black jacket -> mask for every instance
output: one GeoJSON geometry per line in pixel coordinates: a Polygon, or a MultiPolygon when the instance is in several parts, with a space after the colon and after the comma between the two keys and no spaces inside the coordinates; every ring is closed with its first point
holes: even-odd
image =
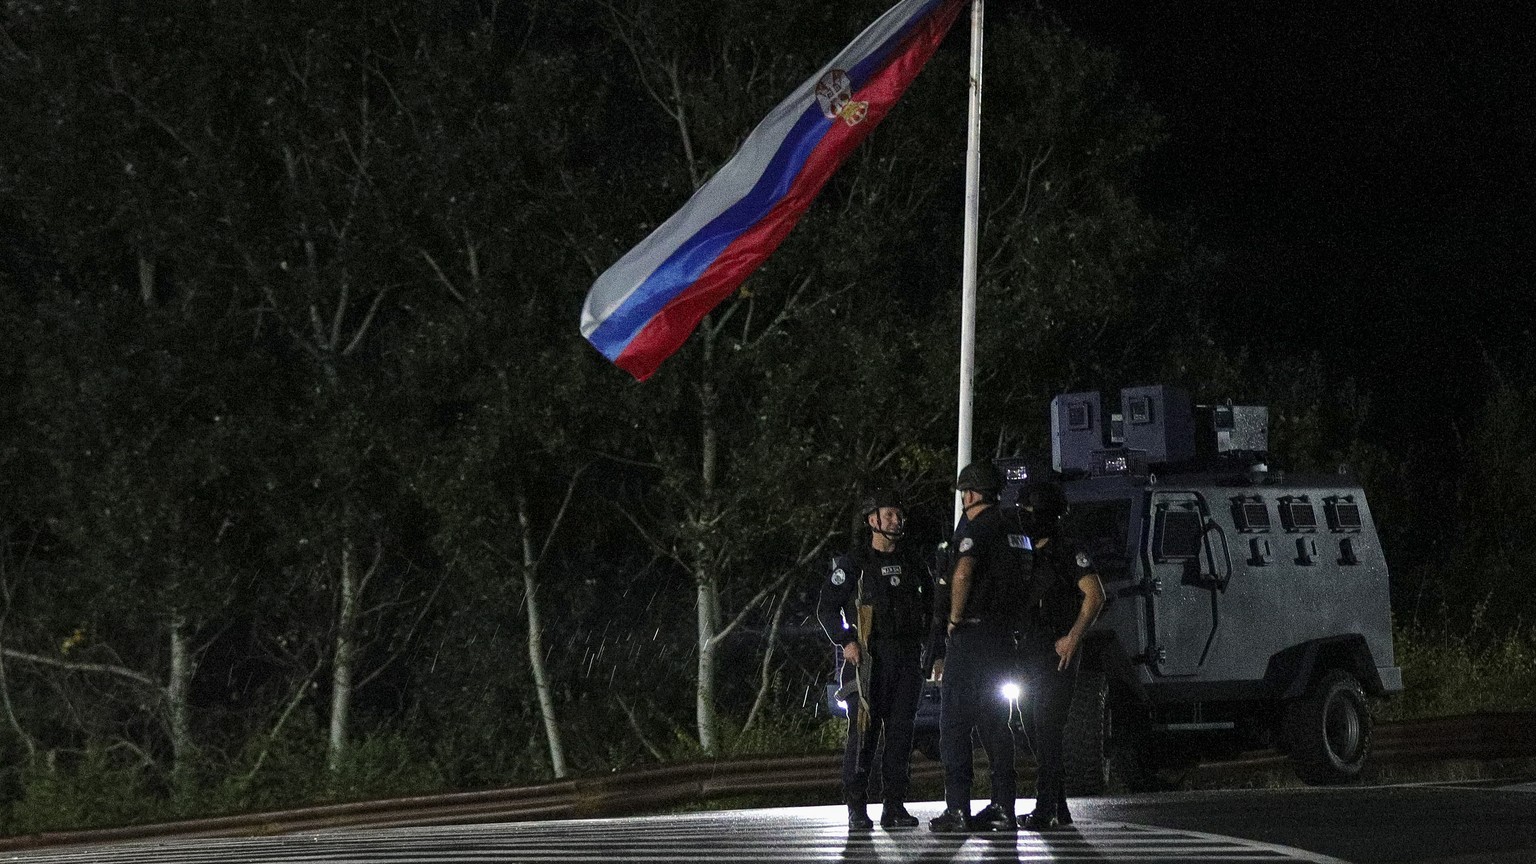
{"type": "Polygon", "coordinates": [[[1078,585],[1082,577],[1097,572],[1090,556],[1073,542],[1059,535],[1034,552],[1025,628],[1036,638],[1054,640],[1066,635],[1076,620],[1083,602],[1083,595],[1078,585]]]}
{"type": "Polygon", "coordinates": [[[920,645],[927,637],[932,613],[933,579],[927,567],[918,556],[899,547],[896,552],[883,553],[867,546],[852,553],[835,557],[822,583],[817,610],[818,620],[832,642],[843,645],[857,640],[858,605],[870,605],[873,609],[872,639],[891,639],[920,645]]]}

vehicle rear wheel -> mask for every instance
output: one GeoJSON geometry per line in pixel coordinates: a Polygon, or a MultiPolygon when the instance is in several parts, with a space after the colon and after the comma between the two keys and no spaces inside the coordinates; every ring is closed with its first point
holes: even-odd
{"type": "Polygon", "coordinates": [[[1372,738],[1372,719],[1363,689],[1353,676],[1342,670],[1332,670],[1315,682],[1306,695],[1289,703],[1286,707],[1284,726],[1290,757],[1299,778],[1312,785],[1335,785],[1349,782],[1358,778],[1369,755],[1372,738]]]}
{"type": "Polygon", "coordinates": [[[1108,681],[1103,671],[1096,663],[1084,662],[1078,673],[1068,715],[1063,745],[1063,757],[1065,789],[1069,796],[1099,795],[1106,791],[1109,778],[1109,761],[1106,746],[1106,734],[1108,730],[1108,681]]]}

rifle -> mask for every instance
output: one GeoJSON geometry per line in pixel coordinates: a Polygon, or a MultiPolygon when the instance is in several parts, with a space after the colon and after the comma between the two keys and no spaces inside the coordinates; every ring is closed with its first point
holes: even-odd
{"type": "Polygon", "coordinates": [[[872,628],[874,608],[870,605],[859,605],[857,614],[858,620],[857,638],[860,649],[860,661],[856,669],[856,679],[861,708],[859,719],[859,729],[862,734],[867,730],[871,706],[872,676],[873,665],[872,654],[869,648],[869,634],[872,628]]]}
{"type": "MultiPolygon", "coordinates": [[[[873,681],[873,660],[869,645],[869,635],[872,631],[874,606],[861,603],[857,606],[856,623],[857,643],[859,647],[860,661],[855,668],[855,678],[851,684],[845,684],[836,692],[836,698],[850,702],[854,697],[859,700],[860,709],[858,723],[861,734],[867,730],[869,719],[873,681]]],[[[863,600],[862,575],[859,587],[859,601],[863,600]]]]}

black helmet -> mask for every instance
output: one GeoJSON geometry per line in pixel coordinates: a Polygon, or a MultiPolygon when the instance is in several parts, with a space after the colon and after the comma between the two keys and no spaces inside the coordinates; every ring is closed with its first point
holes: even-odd
{"type": "Polygon", "coordinates": [[[882,489],[877,489],[872,491],[862,499],[859,510],[859,516],[861,520],[878,510],[884,508],[895,508],[901,510],[906,510],[899,496],[890,490],[882,489]]]}
{"type": "Polygon", "coordinates": [[[887,489],[875,489],[868,494],[861,500],[856,530],[868,530],[893,540],[900,540],[904,535],[904,528],[900,526],[904,521],[904,507],[899,496],[887,489]],[[882,508],[894,508],[903,513],[895,531],[882,530],[880,518],[873,527],[869,523],[869,517],[882,508]]]}
{"type": "Polygon", "coordinates": [[[1004,478],[1002,472],[988,460],[979,460],[968,465],[960,471],[955,486],[956,491],[975,491],[994,498],[1001,490],[1004,484],[1004,478]]]}
{"type": "Polygon", "coordinates": [[[1031,508],[1037,523],[1053,522],[1067,513],[1068,503],[1061,485],[1049,479],[1030,478],[1019,489],[1018,506],[1031,508]]]}

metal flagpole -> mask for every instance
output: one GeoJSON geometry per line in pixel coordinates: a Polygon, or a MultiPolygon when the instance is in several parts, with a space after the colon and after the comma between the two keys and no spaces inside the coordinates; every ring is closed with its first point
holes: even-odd
{"type": "MultiPolygon", "coordinates": [[[[970,463],[972,434],[972,387],[974,375],[975,323],[980,197],[980,150],[983,62],[983,36],[984,0],[973,0],[971,41],[972,45],[969,91],[970,95],[968,141],[966,169],[966,202],[962,288],[962,306],[957,455],[957,471],[970,463]]],[[[962,515],[961,492],[955,492],[955,523],[962,515]]]]}

